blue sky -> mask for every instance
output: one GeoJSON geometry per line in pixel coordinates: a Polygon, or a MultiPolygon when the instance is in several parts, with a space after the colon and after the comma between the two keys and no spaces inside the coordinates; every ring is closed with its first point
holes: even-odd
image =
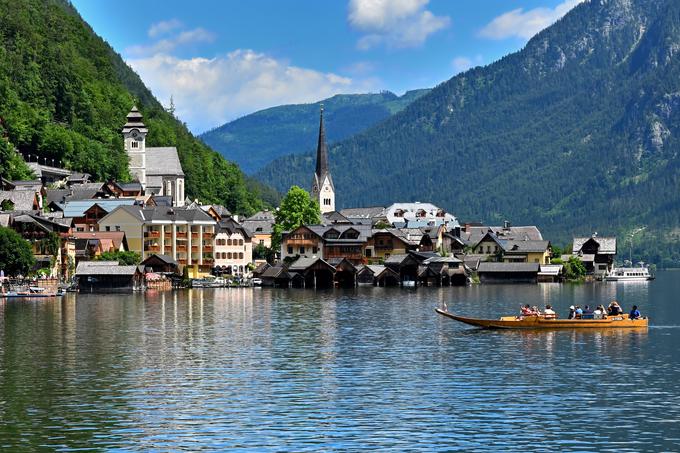
{"type": "Polygon", "coordinates": [[[194,0],[146,0],[124,6],[119,0],[72,0],[78,11],[97,33],[110,43],[138,73],[160,101],[166,105],[173,95],[177,115],[198,133],[257,110],[282,104],[312,102],[340,93],[371,92],[387,90],[400,94],[407,90],[433,86],[472,66],[488,64],[509,53],[520,49],[532,35],[554,22],[582,0],[293,0],[289,1],[259,0],[194,0]]]}

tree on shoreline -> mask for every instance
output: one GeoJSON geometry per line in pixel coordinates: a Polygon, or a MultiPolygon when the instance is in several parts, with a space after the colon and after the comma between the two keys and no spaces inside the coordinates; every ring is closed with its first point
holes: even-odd
{"type": "Polygon", "coordinates": [[[26,275],[34,265],[35,261],[30,244],[11,228],[0,227],[0,270],[3,270],[7,276],[26,275]]]}
{"type": "Polygon", "coordinates": [[[318,202],[312,200],[308,192],[297,186],[292,186],[282,201],[279,208],[275,213],[275,224],[273,229],[272,248],[277,251],[281,243],[282,235],[283,231],[290,231],[304,224],[319,224],[321,215],[318,202]]]}

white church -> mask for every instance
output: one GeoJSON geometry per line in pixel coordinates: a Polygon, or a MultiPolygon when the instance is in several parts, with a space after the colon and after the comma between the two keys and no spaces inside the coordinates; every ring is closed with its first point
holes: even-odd
{"type": "Polygon", "coordinates": [[[185,186],[184,175],[176,147],[147,147],[145,143],[148,129],[143,122],[143,117],[135,105],[127,116],[127,121],[122,130],[124,141],[124,147],[129,157],[129,170],[134,179],[141,183],[146,195],[172,196],[172,206],[180,207],[185,205],[185,186]]]}
{"type": "Polygon", "coordinates": [[[325,136],[325,132],[323,116],[323,106],[321,106],[320,115],[320,125],[317,152],[316,169],[312,183],[311,197],[319,203],[320,210],[322,214],[335,211],[335,190],[329,167],[327,146],[325,136]]]}

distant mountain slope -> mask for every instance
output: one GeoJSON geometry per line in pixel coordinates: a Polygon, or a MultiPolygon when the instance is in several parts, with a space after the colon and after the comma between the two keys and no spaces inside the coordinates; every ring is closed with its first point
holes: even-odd
{"type": "Polygon", "coordinates": [[[120,131],[127,115],[134,102],[141,108],[150,131],[147,142],[151,146],[176,146],[186,175],[187,195],[208,202],[223,203],[233,212],[250,213],[260,209],[263,204],[256,193],[258,185],[249,181],[235,164],[227,161],[193,136],[181,122],[166,112],[136,74],[108,44],[95,34],[67,0],[18,0],[0,2],[0,139],[5,136],[11,145],[24,153],[62,161],[69,169],[88,172],[98,179],[116,178],[122,180],[129,178],[126,156],[120,131]]]}
{"type": "Polygon", "coordinates": [[[246,173],[253,173],[276,158],[288,154],[302,153],[314,149],[318,131],[318,117],[320,104],[324,105],[326,122],[329,126],[328,140],[332,143],[347,138],[376,124],[393,114],[402,110],[413,101],[430,90],[426,89],[409,91],[400,97],[390,92],[370,94],[337,95],[314,104],[285,105],[259,111],[223,125],[205,133],[200,136],[203,141],[229,159],[237,162],[246,173]]]}
{"type": "MultiPolygon", "coordinates": [[[[339,206],[375,205],[398,200],[428,200],[444,206],[464,219],[498,222],[507,218],[519,223],[539,224],[549,237],[565,244],[572,234],[618,232],[622,242],[633,227],[646,226],[645,232],[637,236],[647,251],[646,258],[665,265],[680,263],[680,4],[674,0],[613,0],[584,2],[552,26],[532,38],[524,49],[486,67],[472,69],[438,86],[399,113],[367,131],[335,145],[329,153],[339,206]]],[[[281,158],[260,171],[256,176],[282,190],[293,184],[308,185],[313,166],[312,154],[281,158]]]]}

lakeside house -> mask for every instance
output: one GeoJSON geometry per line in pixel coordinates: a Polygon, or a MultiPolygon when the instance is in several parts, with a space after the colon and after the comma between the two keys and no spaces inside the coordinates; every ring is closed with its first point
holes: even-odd
{"type": "Polygon", "coordinates": [[[617,242],[615,237],[600,237],[595,234],[590,237],[574,237],[572,247],[572,256],[575,256],[582,261],[588,274],[600,279],[611,272],[617,251],[617,242]]]}
{"type": "Polygon", "coordinates": [[[83,292],[114,291],[120,291],[127,292],[142,288],[143,282],[143,270],[136,266],[123,266],[115,261],[89,261],[79,263],[75,273],[79,289],[83,292]]]}

